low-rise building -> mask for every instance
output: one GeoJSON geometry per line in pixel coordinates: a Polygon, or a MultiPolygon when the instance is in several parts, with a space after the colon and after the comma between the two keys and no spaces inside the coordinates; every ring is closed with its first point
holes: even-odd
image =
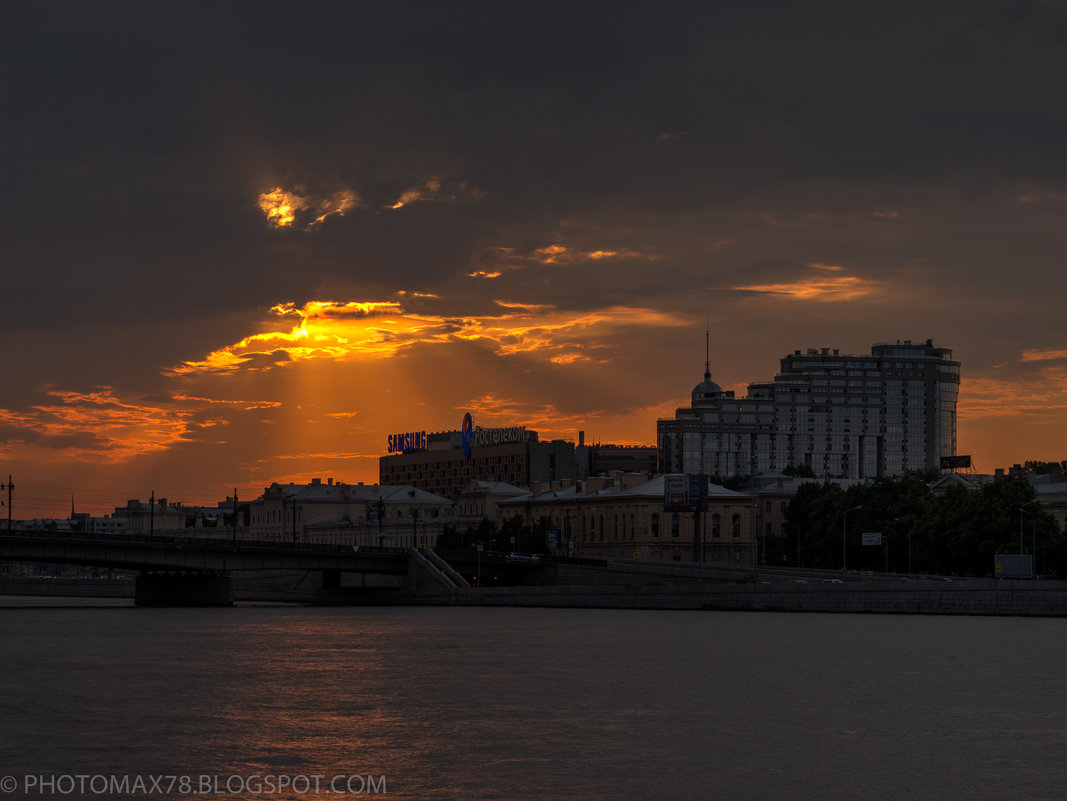
{"type": "Polygon", "coordinates": [[[452,501],[412,486],[352,485],[314,479],[307,485],[273,483],[263,494],[249,505],[249,538],[263,541],[408,547],[417,545],[434,546],[445,526],[455,524],[452,501]]]}
{"type": "Polygon", "coordinates": [[[533,495],[498,503],[499,521],[519,513],[527,525],[533,526],[543,518],[548,518],[554,530],[559,532],[559,554],[573,556],[612,557],[675,561],[699,561],[726,564],[752,565],[756,563],[755,498],[708,482],[708,511],[699,513],[666,511],[664,503],[664,475],[649,479],[641,474],[618,474],[614,476],[590,478],[566,487],[550,488],[533,495]]]}

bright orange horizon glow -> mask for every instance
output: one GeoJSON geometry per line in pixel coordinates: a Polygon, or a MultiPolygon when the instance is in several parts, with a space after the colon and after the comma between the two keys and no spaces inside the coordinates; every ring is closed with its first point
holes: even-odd
{"type": "MultiPolygon", "coordinates": [[[[21,410],[0,409],[0,455],[19,476],[25,463],[84,487],[84,474],[102,486],[109,476],[124,476],[118,496],[147,496],[150,488],[175,499],[216,492],[220,500],[237,485],[245,498],[273,482],[331,476],[351,483],[375,483],[388,432],[458,428],[465,410],[482,426],[525,425],[546,438],[574,439],[584,430],[588,441],[653,445],[658,420],[689,404],[688,392],[704,368],[702,346],[685,374],[665,373],[650,350],[633,360],[632,343],[654,335],[669,343],[668,331],[696,326],[693,319],[647,307],[615,306],[579,311],[497,297],[494,312],[468,316],[441,314],[421,310],[438,299],[432,294],[411,292],[386,300],[285,302],[273,306],[235,342],[221,342],[203,356],[161,370],[160,387],[150,396],[104,385],[86,393],[47,386],[40,401],[21,410]],[[138,490],[148,466],[175,477],[170,488],[157,484],[138,490]]],[[[1067,405],[1067,352],[1057,348],[1035,348],[1020,352],[1015,360],[972,377],[965,369],[958,408],[958,452],[972,455],[982,473],[1031,459],[1060,460],[1067,405]]],[[[716,373],[740,378],[730,385],[743,396],[748,381],[760,379],[738,362],[718,365],[716,373]]],[[[830,266],[819,268],[830,280],[849,278],[830,266]]]]}

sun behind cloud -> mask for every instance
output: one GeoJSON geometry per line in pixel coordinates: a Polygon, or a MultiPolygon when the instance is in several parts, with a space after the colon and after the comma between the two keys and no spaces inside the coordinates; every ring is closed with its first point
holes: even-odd
{"type": "Polygon", "coordinates": [[[260,331],[212,351],[201,360],[191,360],[164,370],[166,376],[269,370],[291,363],[313,359],[343,360],[389,358],[414,345],[476,342],[488,346],[498,357],[525,353],[542,357],[560,366],[588,359],[585,351],[598,347],[601,337],[633,327],[672,327],[688,325],[688,319],[649,308],[620,306],[580,311],[558,309],[552,306],[496,300],[500,314],[462,317],[409,312],[397,301],[312,301],[299,306],[292,303],[278,304],[269,310],[274,320],[296,320],[289,330],[260,331]]]}

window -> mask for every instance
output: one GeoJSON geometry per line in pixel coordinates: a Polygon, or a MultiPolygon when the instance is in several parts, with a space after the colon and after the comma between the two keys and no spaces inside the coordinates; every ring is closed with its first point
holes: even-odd
{"type": "Polygon", "coordinates": [[[714,513],[712,516],[712,538],[719,538],[721,533],[721,519],[719,513],[714,513]]]}
{"type": "Polygon", "coordinates": [[[733,538],[741,538],[741,518],[740,514],[735,513],[732,518],[732,522],[733,538]]]}
{"type": "Polygon", "coordinates": [[[679,537],[680,532],[679,527],[679,513],[672,513],[671,520],[671,537],[679,537]]]}
{"type": "Polygon", "coordinates": [[[658,513],[653,513],[651,517],[651,536],[655,538],[659,537],[660,518],[658,513]]]}

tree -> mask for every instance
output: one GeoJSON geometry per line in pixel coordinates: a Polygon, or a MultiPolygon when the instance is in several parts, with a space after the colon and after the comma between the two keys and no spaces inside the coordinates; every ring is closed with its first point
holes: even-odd
{"type": "Polygon", "coordinates": [[[976,491],[957,486],[935,496],[919,472],[899,478],[879,479],[869,485],[852,487],[845,491],[833,484],[806,484],[800,487],[785,512],[801,542],[801,562],[805,567],[839,568],[847,550],[847,565],[853,569],[884,571],[887,554],[880,548],[863,546],[860,535],[863,531],[881,532],[888,540],[889,570],[903,572],[909,568],[908,552],[911,548],[911,569],[917,572],[984,576],[992,574],[996,552],[1018,553],[1020,515],[1033,515],[1025,527],[1023,553],[1035,552],[1035,570],[1048,575],[1067,574],[1067,539],[1053,517],[1034,504],[1020,514],[1036,498],[1032,485],[1020,477],[988,483],[976,491]]]}

